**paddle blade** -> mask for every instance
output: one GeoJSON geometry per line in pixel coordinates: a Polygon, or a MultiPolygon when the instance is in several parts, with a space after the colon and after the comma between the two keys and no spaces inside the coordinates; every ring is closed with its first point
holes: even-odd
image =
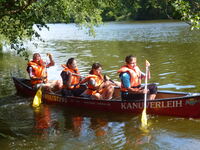
{"type": "Polygon", "coordinates": [[[32,106],[35,107],[37,107],[41,104],[42,94],[41,86],[37,91],[35,96],[34,97],[32,106]]]}
{"type": "Polygon", "coordinates": [[[150,65],[150,64],[146,59],[146,67],[149,67],[150,65]]]}
{"type": "Polygon", "coordinates": [[[142,113],[142,117],[141,119],[142,125],[142,127],[146,127],[147,125],[147,118],[146,109],[145,107],[142,113]]]}

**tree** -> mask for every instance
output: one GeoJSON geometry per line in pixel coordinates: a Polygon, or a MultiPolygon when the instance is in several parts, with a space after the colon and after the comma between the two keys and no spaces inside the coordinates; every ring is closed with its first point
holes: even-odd
{"type": "Polygon", "coordinates": [[[107,7],[103,8],[104,12],[103,13],[103,17],[107,20],[111,19],[114,20],[122,20],[126,19],[137,20],[141,20],[160,19],[168,19],[166,18],[173,19],[181,19],[186,22],[191,24],[194,28],[199,28],[199,24],[200,18],[199,20],[200,14],[200,0],[117,0],[119,1],[115,3],[114,7],[107,7]]]}
{"type": "MultiPolygon", "coordinates": [[[[10,44],[12,48],[16,50],[18,54],[22,55],[26,57],[27,55],[25,48],[23,46],[23,40],[31,40],[34,38],[40,38],[40,35],[33,29],[33,25],[36,25],[39,30],[40,30],[44,27],[48,28],[46,24],[52,22],[66,22],[64,23],[74,22],[80,25],[83,25],[90,28],[91,34],[93,29],[92,27],[101,23],[102,19],[100,15],[101,13],[100,4],[104,1],[88,0],[0,0],[0,8],[1,12],[0,17],[0,37],[1,41],[3,40],[6,44],[10,44]]],[[[106,0],[104,4],[108,4],[106,0]]]]}
{"type": "Polygon", "coordinates": [[[191,29],[198,28],[196,29],[200,29],[200,0],[176,0],[171,4],[174,6],[175,10],[181,14],[181,19],[187,22],[191,25],[191,29]]]}
{"type": "MultiPolygon", "coordinates": [[[[11,48],[15,49],[19,55],[27,56],[26,50],[23,45],[23,40],[31,40],[34,38],[39,38],[40,40],[40,35],[32,28],[35,24],[40,31],[44,27],[48,28],[46,24],[51,23],[61,22],[66,23],[73,22],[81,26],[84,26],[90,29],[90,33],[94,33],[94,28],[92,27],[102,23],[102,19],[109,20],[114,20],[137,19],[137,17],[141,15],[144,10],[146,13],[142,15],[150,14],[153,16],[159,12],[161,17],[165,12],[166,16],[172,18],[177,17],[185,21],[191,24],[192,28],[200,28],[200,23],[199,25],[200,17],[200,0],[0,0],[0,41],[3,41],[3,43],[11,45],[11,48]]],[[[145,19],[142,17],[139,19],[145,19]]]]}

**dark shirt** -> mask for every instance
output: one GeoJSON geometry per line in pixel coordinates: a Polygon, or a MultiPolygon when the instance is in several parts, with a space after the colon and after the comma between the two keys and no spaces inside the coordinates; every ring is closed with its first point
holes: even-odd
{"type": "Polygon", "coordinates": [[[69,74],[66,73],[68,72],[62,71],[61,74],[60,73],[63,83],[63,85],[66,85],[68,80],[69,80],[69,74]]]}

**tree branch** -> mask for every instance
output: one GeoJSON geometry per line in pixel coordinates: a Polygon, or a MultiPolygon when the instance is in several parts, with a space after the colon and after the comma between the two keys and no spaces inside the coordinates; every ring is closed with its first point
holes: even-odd
{"type": "MultiPolygon", "coordinates": [[[[27,3],[20,7],[15,9],[16,10],[10,10],[2,14],[0,17],[1,18],[4,16],[9,15],[13,15],[21,12],[30,6],[32,3],[37,2],[37,0],[28,0],[27,3]]],[[[9,5],[8,2],[7,4],[9,5]]]]}

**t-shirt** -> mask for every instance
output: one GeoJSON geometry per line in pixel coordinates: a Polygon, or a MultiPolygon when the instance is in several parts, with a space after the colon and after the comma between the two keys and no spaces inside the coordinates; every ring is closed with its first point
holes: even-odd
{"type": "Polygon", "coordinates": [[[60,75],[61,75],[63,83],[63,85],[66,85],[69,80],[69,75],[66,73],[68,72],[62,71],[60,75]]]}
{"type": "Polygon", "coordinates": [[[131,87],[130,78],[130,77],[129,73],[125,72],[121,74],[120,77],[122,83],[124,87],[124,88],[128,88],[131,87]]]}

